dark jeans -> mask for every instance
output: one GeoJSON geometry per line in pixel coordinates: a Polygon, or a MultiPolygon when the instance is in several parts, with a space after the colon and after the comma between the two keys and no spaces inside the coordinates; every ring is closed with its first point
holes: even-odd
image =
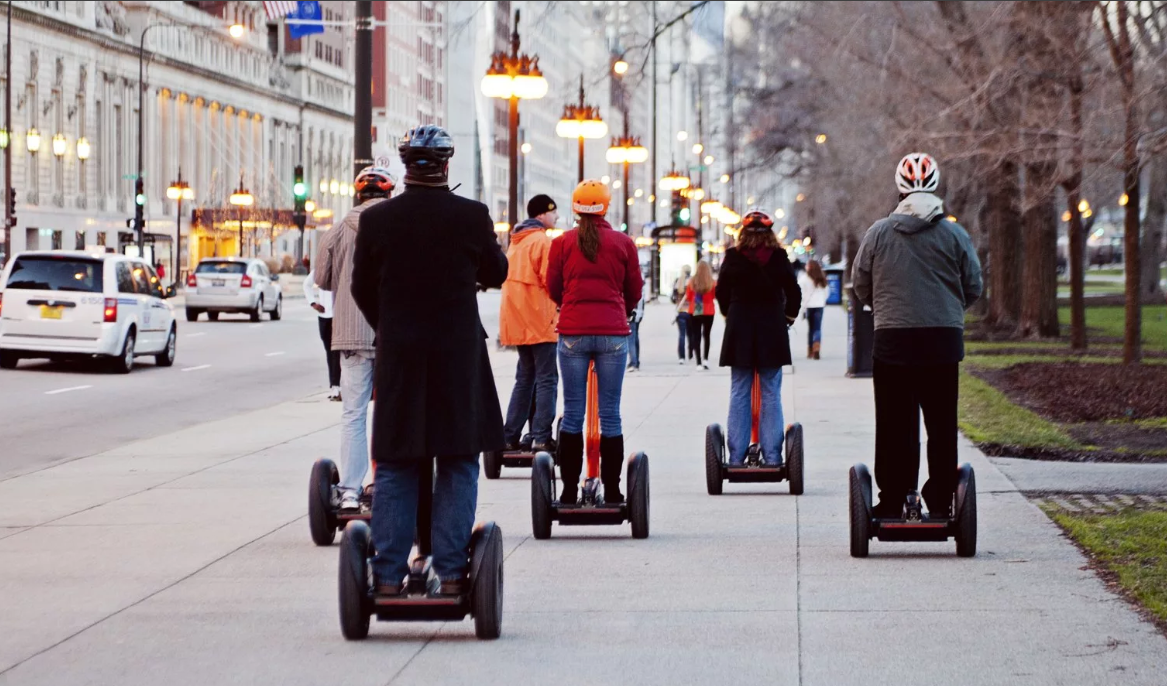
{"type": "Polygon", "coordinates": [[[318,317],[318,323],[320,336],[325,348],[326,352],[328,374],[330,387],[339,387],[341,375],[340,364],[340,352],[331,350],[332,330],[332,318],[318,317]]]}
{"type": "Polygon", "coordinates": [[[517,346],[519,357],[515,380],[504,427],[504,436],[507,444],[518,444],[524,424],[530,419],[530,433],[534,442],[544,444],[550,441],[557,400],[558,374],[556,363],[556,342],[517,346]]]}
{"type": "Polygon", "coordinates": [[[689,325],[690,351],[696,351],[696,362],[700,365],[703,359],[708,360],[709,354],[711,330],[713,325],[714,315],[690,315],[689,325]],[[702,355],[702,339],[704,356],[702,355]]]}
{"type": "MultiPolygon", "coordinates": [[[[375,556],[372,562],[374,574],[379,583],[399,584],[408,572],[409,555],[416,536],[420,470],[431,468],[430,460],[380,462],[375,469],[375,490],[371,525],[375,556]]],[[[477,486],[479,471],[478,455],[438,457],[432,505],[432,567],[441,580],[455,580],[464,578],[467,572],[470,542],[477,504],[477,486]]]]}
{"type": "Polygon", "coordinates": [[[908,492],[916,489],[918,483],[920,451],[919,420],[922,410],[928,437],[927,454],[929,478],[921,492],[929,511],[944,511],[951,504],[956,482],[957,462],[957,429],[958,367],[957,363],[936,365],[892,365],[876,359],[873,364],[873,376],[876,410],[875,477],[881,502],[902,503],[908,492]]]}
{"type": "Polygon", "coordinates": [[[561,432],[577,434],[583,433],[587,400],[587,382],[589,363],[595,361],[598,389],[598,415],[601,435],[610,437],[623,435],[620,413],[621,394],[627,356],[628,336],[589,335],[577,336],[560,335],[558,353],[564,385],[564,408],[561,432]]]}
{"type": "Polygon", "coordinates": [[[806,308],[806,317],[808,324],[808,347],[821,341],[821,331],[824,308],[806,308]]]}
{"type": "MultiPolygon", "coordinates": [[[[686,341],[690,340],[689,326],[691,315],[686,312],[678,312],[676,322],[678,326],[679,333],[678,342],[678,358],[682,361],[686,359],[685,351],[686,347],[686,341]]],[[[690,344],[689,353],[690,358],[693,354],[692,346],[690,344]]]]}

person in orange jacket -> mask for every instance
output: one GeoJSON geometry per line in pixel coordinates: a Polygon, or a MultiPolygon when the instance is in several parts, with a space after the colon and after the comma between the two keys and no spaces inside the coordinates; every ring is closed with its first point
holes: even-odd
{"type": "Polygon", "coordinates": [[[554,227],[558,218],[557,205],[549,196],[540,194],[532,198],[527,207],[529,218],[515,227],[511,235],[507,258],[510,265],[507,278],[502,287],[499,342],[502,346],[515,346],[519,354],[515,383],[504,424],[504,435],[507,450],[519,450],[522,430],[529,418],[533,451],[551,450],[551,432],[557,403],[558,371],[556,366],[557,326],[557,309],[548,292],[547,279],[548,256],[552,240],[546,234],[546,229],[554,227]]]}

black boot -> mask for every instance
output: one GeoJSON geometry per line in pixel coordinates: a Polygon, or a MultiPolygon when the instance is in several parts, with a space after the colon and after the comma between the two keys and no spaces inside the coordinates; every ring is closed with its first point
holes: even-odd
{"type": "Polygon", "coordinates": [[[560,505],[573,505],[577,503],[578,497],[578,488],[583,461],[584,438],[582,433],[569,433],[561,431],[559,435],[557,461],[563,488],[560,500],[560,505]]]}
{"type": "Polygon", "coordinates": [[[624,443],[622,435],[609,437],[601,436],[600,444],[601,466],[601,476],[604,492],[604,500],[606,504],[619,504],[624,502],[624,497],[620,490],[620,481],[624,458],[624,443]]]}

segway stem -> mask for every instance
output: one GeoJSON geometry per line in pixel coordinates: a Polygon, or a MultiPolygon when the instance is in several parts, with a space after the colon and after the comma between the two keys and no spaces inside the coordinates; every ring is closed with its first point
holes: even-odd
{"type": "Polygon", "coordinates": [[[758,444],[760,440],[759,433],[760,418],[761,398],[761,393],[759,373],[755,369],[751,394],[751,444],[758,444]]]}
{"type": "Polygon", "coordinates": [[[598,478],[600,474],[600,425],[598,415],[598,385],[594,359],[589,363],[586,390],[587,404],[585,414],[585,451],[587,459],[586,479],[598,478]]]}
{"type": "Polygon", "coordinates": [[[431,541],[432,531],[432,517],[434,474],[434,457],[422,462],[419,478],[419,491],[416,534],[418,551],[421,556],[429,557],[432,553],[431,541]]]}

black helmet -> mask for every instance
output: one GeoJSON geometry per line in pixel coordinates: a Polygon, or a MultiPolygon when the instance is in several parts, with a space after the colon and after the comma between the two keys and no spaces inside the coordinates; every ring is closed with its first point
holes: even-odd
{"type": "Polygon", "coordinates": [[[400,140],[398,150],[401,161],[406,165],[418,165],[423,166],[436,163],[440,166],[454,155],[454,145],[451,137],[445,129],[432,125],[423,125],[408,131],[400,140]]]}

